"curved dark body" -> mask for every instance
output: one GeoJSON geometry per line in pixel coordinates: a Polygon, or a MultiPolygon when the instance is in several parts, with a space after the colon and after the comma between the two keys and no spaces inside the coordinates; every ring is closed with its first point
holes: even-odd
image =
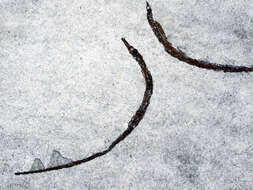
{"type": "Polygon", "coordinates": [[[141,55],[138,51],[138,50],[133,47],[123,38],[122,39],[122,40],[130,53],[138,63],[141,68],[146,84],[146,88],[142,102],[135,114],[132,117],[128,124],[128,126],[126,130],[115,140],[114,140],[108,148],[100,152],[98,152],[90,156],[80,160],[74,161],[70,163],[53,167],[47,168],[40,170],[30,171],[18,172],[14,174],[16,175],[22,175],[29,174],[40,173],[67,168],[68,168],[82,164],[104,155],[111,151],[116,145],[122,141],[130,134],[143,118],[150,102],[150,99],[152,95],[153,91],[153,84],[152,77],[141,55]]]}
{"type": "Polygon", "coordinates": [[[223,65],[214,63],[210,63],[205,61],[194,59],[188,56],[178,48],[174,48],[170,42],[168,41],[163,29],[161,25],[156,21],[153,18],[152,10],[148,2],[146,2],[147,15],[147,19],[152,29],[152,30],[159,41],[164,47],[166,52],[179,60],[194,66],[201,68],[218,71],[231,72],[252,72],[253,70],[253,66],[249,67],[241,66],[227,65],[223,65]]]}

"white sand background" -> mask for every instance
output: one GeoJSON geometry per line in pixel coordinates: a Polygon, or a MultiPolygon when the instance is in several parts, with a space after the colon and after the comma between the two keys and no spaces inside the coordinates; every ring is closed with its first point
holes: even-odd
{"type": "MultiPolygon", "coordinates": [[[[194,67],[181,62],[167,54],[154,35],[146,19],[145,1],[140,0],[0,0],[0,190],[67,190],[124,189],[194,190],[253,190],[253,73],[234,73],[215,72],[194,67]],[[61,160],[60,156],[74,160],[80,159],[105,148],[126,128],[128,122],[140,104],[146,86],[138,65],[121,42],[121,37],[125,37],[143,56],[154,80],[154,92],[145,117],[133,133],[106,155],[88,163],[71,168],[40,174],[21,176],[15,176],[13,172],[29,170],[35,158],[39,158],[45,166],[51,165],[50,158],[56,162],[61,160]]],[[[204,59],[221,64],[230,64],[248,66],[253,65],[253,0],[149,0],[154,16],[162,25],[170,41],[194,58],[204,59]]]]}

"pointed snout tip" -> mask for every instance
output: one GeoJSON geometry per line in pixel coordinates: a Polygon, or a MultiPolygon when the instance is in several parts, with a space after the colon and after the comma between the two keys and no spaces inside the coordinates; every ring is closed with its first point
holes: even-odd
{"type": "Polygon", "coordinates": [[[127,48],[130,48],[131,45],[127,42],[125,38],[121,38],[121,39],[127,48]]]}
{"type": "Polygon", "coordinates": [[[125,38],[123,36],[121,39],[125,45],[128,44],[125,38]]]}

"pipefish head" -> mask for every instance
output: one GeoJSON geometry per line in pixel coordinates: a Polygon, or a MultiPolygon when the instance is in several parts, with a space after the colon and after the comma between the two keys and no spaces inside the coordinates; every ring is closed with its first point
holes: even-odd
{"type": "Polygon", "coordinates": [[[146,9],[147,11],[151,11],[151,7],[148,2],[147,0],[146,3],[146,9]]]}
{"type": "Polygon", "coordinates": [[[121,39],[127,48],[130,54],[134,56],[137,56],[138,54],[138,53],[137,49],[136,49],[128,43],[125,39],[126,38],[121,38],[121,39]]]}

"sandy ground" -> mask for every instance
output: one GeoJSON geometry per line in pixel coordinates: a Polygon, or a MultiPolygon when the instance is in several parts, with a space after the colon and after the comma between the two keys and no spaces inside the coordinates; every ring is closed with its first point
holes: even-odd
{"type": "MultiPolygon", "coordinates": [[[[208,190],[253,190],[253,104],[252,99],[253,91],[252,74],[215,72],[194,67],[181,62],[167,54],[154,35],[146,19],[145,1],[138,0],[0,0],[0,190],[62,190],[110,189],[208,190]],[[154,80],[154,93],[151,99],[151,103],[144,118],[133,133],[107,155],[80,166],[47,173],[24,176],[15,176],[14,172],[21,171],[40,166],[39,160],[46,166],[56,165],[69,159],[76,160],[90,155],[107,147],[125,128],[141,102],[145,88],[145,82],[141,74],[139,66],[129,54],[121,41],[121,37],[125,37],[143,56],[154,80]],[[35,158],[37,162],[33,165],[35,158]]],[[[192,57],[222,64],[230,64],[248,66],[253,64],[253,0],[149,0],[154,16],[162,25],[169,40],[192,57]]]]}

